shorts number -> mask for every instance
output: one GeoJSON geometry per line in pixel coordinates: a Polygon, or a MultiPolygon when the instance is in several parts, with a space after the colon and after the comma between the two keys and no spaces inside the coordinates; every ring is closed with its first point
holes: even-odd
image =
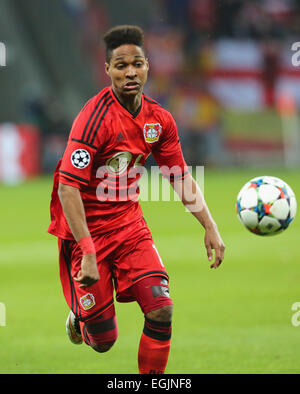
{"type": "Polygon", "coordinates": [[[163,268],[165,268],[161,258],[155,245],[153,243],[152,246],[156,253],[159,259],[160,263],[163,268]]]}

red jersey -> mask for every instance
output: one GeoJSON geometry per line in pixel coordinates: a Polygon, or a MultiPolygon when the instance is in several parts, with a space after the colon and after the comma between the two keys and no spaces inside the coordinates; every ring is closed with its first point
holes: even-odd
{"type": "Polygon", "coordinates": [[[140,109],[134,114],[130,113],[121,103],[113,92],[112,87],[106,87],[87,102],[74,120],[64,155],[57,165],[54,175],[54,182],[51,200],[51,222],[48,231],[61,238],[74,240],[73,236],[64,215],[57,192],[59,182],[79,188],[85,209],[87,224],[91,235],[105,233],[138,220],[143,216],[138,199],[138,181],[147,157],[152,153],[164,176],[182,178],[188,173],[186,164],[183,158],[176,125],[172,115],[157,103],[143,94],[140,109]]]}

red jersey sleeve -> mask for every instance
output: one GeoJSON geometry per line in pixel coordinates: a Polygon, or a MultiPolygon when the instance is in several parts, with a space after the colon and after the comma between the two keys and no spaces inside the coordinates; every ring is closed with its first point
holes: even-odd
{"type": "Polygon", "coordinates": [[[59,170],[59,182],[61,183],[70,185],[81,189],[82,186],[86,186],[90,183],[94,158],[97,151],[101,145],[101,141],[97,132],[97,109],[96,100],[90,100],[78,114],[73,123],[66,148],[62,160],[59,170]]]}
{"type": "Polygon", "coordinates": [[[172,181],[175,179],[183,179],[188,173],[188,167],[184,159],[182,152],[176,124],[171,114],[168,114],[168,117],[166,117],[166,121],[164,124],[160,140],[154,148],[152,153],[163,175],[168,178],[172,181]]]}

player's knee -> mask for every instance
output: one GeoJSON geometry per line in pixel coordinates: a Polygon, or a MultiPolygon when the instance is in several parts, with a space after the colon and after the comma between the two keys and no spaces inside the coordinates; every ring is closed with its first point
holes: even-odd
{"type": "Polygon", "coordinates": [[[173,306],[174,305],[166,305],[162,307],[149,312],[145,315],[146,317],[147,318],[154,321],[166,322],[170,322],[172,320],[173,306]]]}
{"type": "Polygon", "coordinates": [[[107,331],[91,335],[89,335],[90,340],[90,344],[91,348],[97,352],[102,353],[109,351],[116,341],[118,336],[118,331],[116,326],[114,329],[107,331]]]}
{"type": "Polygon", "coordinates": [[[141,308],[146,318],[153,321],[164,322],[171,322],[172,318],[173,306],[173,302],[169,294],[169,290],[168,283],[167,279],[159,276],[154,276],[143,279],[134,285],[132,289],[133,293],[141,308]]]}
{"type": "Polygon", "coordinates": [[[158,309],[153,310],[145,315],[145,322],[143,331],[143,335],[150,338],[150,339],[154,339],[160,341],[165,346],[169,346],[169,342],[171,338],[172,330],[172,306],[171,304],[165,305],[158,309]]]}
{"type": "Polygon", "coordinates": [[[83,332],[83,336],[86,343],[92,347],[96,351],[100,353],[107,352],[113,345],[116,341],[118,336],[118,328],[114,308],[110,308],[109,310],[105,312],[99,317],[95,320],[88,321],[84,325],[83,332]]]}
{"type": "Polygon", "coordinates": [[[91,343],[91,348],[97,352],[101,353],[105,353],[105,352],[109,351],[115,342],[115,341],[107,343],[95,344],[91,343]]]}

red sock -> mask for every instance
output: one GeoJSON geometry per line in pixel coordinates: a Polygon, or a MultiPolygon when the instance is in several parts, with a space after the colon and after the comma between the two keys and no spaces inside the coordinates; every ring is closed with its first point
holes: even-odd
{"type": "Polygon", "coordinates": [[[138,356],[139,374],[163,374],[165,370],[169,354],[171,338],[171,322],[158,322],[145,318],[145,325],[140,342],[138,356]]]}

